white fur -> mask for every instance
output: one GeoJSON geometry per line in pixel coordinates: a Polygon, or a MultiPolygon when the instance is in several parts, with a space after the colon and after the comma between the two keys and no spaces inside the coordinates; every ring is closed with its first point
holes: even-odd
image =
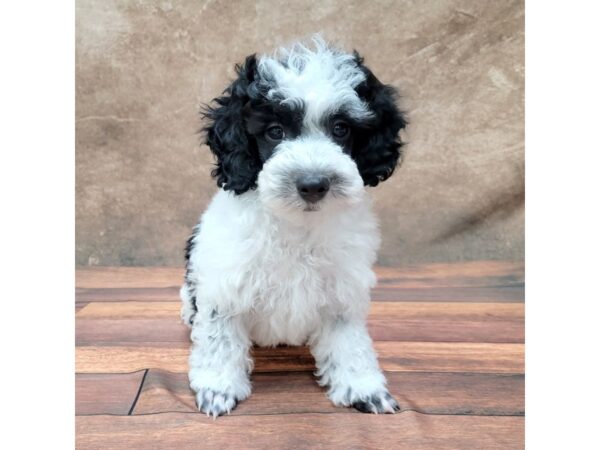
{"type": "Polygon", "coordinates": [[[373,115],[364,101],[360,99],[354,88],[365,80],[365,75],[358,67],[352,55],[341,52],[327,45],[325,41],[317,36],[313,38],[314,47],[310,48],[298,42],[290,48],[281,48],[272,56],[261,56],[258,65],[258,71],[264,78],[275,81],[276,86],[267,94],[271,98],[283,98],[282,103],[302,105],[306,108],[304,120],[306,126],[315,127],[321,118],[344,107],[347,113],[357,119],[364,119],[373,115]]]}
{"type": "MultiPolygon", "coordinates": [[[[323,384],[330,385],[329,397],[337,405],[346,406],[371,394],[385,391],[385,380],[379,369],[365,325],[369,304],[369,292],[376,279],[371,267],[375,259],[379,236],[376,220],[371,211],[369,198],[351,159],[332,147],[328,158],[318,160],[327,168],[327,160],[351,180],[346,197],[328,198],[318,211],[306,212],[292,203],[281,205],[271,198],[279,190],[288,166],[306,169],[314,155],[315,146],[306,146],[303,153],[296,144],[285,148],[266,164],[259,178],[258,189],[239,196],[220,190],[203,216],[190,260],[191,277],[197,284],[198,311],[195,317],[191,336],[194,344],[190,359],[190,384],[197,393],[206,388],[242,400],[250,394],[248,375],[252,367],[248,355],[251,341],[264,346],[283,344],[299,345],[310,343],[323,384]],[[218,312],[216,317],[210,317],[213,310],[218,312]]],[[[183,288],[183,316],[188,317],[192,313],[183,288]]]]}
{"type": "Polygon", "coordinates": [[[371,290],[377,280],[372,270],[379,244],[379,231],[363,181],[353,160],[319,128],[319,117],[343,106],[358,116],[370,114],[353,89],[365,77],[348,56],[335,52],[318,43],[315,51],[298,46],[284,54],[286,67],[275,59],[262,58],[258,69],[277,78],[278,93],[290,101],[302,101],[306,110],[304,129],[300,138],[283,141],[264,165],[259,175],[256,189],[238,195],[222,190],[217,193],[201,219],[188,264],[187,282],[193,284],[197,307],[194,312],[189,287],[182,287],[182,320],[192,324],[189,379],[200,409],[215,416],[231,410],[237,402],[248,397],[251,389],[249,378],[252,367],[249,350],[252,343],[264,346],[309,344],[316,361],[321,384],[329,386],[328,394],[334,405],[347,406],[366,401],[373,412],[393,412],[397,404],[388,394],[366,326],[371,290]],[[301,174],[325,174],[331,181],[331,187],[325,198],[316,204],[308,204],[299,196],[295,183],[301,174]]]}

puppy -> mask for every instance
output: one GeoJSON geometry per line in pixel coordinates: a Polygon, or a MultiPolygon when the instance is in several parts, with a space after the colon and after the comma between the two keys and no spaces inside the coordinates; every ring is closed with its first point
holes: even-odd
{"type": "Polygon", "coordinates": [[[371,289],[377,281],[372,268],[380,240],[378,227],[365,186],[374,186],[390,177],[399,161],[401,145],[399,132],[407,124],[403,113],[397,108],[394,88],[381,83],[364,64],[357,52],[350,54],[337,50],[316,36],[311,45],[296,44],[271,56],[247,56],[245,63],[236,66],[237,78],[204,112],[206,141],[217,161],[212,174],[220,188],[187,241],[185,282],[181,289],[182,320],[191,327],[190,382],[199,410],[215,417],[227,413],[251,394],[250,375],[253,365],[249,352],[251,346],[301,345],[308,344],[315,359],[320,384],[328,387],[328,396],[333,404],[372,413],[393,413],[400,408],[387,389],[366,325],[371,289]]]}

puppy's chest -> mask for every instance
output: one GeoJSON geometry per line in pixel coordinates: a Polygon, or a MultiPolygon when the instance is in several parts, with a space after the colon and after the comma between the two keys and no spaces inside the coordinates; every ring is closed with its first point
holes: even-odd
{"type": "Polygon", "coordinates": [[[305,342],[308,337],[321,323],[323,316],[334,314],[339,305],[335,295],[337,283],[342,282],[341,275],[336,269],[340,267],[334,251],[326,246],[313,246],[300,244],[296,246],[283,246],[272,252],[266,251],[259,257],[251,275],[251,284],[256,287],[253,311],[249,318],[252,337],[260,345],[273,345],[283,343],[299,345],[305,342]]]}
{"type": "Polygon", "coordinates": [[[335,251],[325,246],[298,245],[294,246],[267,247],[262,254],[256,260],[256,264],[252,269],[253,284],[259,288],[258,297],[256,307],[266,312],[271,311],[275,313],[282,309],[292,309],[296,310],[321,305],[329,292],[339,280],[340,274],[337,270],[344,264],[336,258],[335,251]]]}

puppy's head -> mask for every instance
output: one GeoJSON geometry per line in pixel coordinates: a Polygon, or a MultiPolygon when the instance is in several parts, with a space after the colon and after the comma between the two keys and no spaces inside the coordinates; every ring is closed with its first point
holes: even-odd
{"type": "Polygon", "coordinates": [[[274,56],[248,56],[244,64],[236,66],[237,78],[204,114],[209,122],[206,128],[207,143],[218,161],[212,173],[221,188],[241,194],[251,189],[258,189],[259,197],[266,207],[279,215],[317,212],[348,206],[362,199],[365,185],[374,186],[391,176],[399,160],[401,143],[398,133],[407,124],[404,116],[395,103],[395,92],[392,87],[382,84],[363,63],[358,53],[346,54],[330,47],[317,37],[310,48],[300,44],[281,50],[274,56]]]}

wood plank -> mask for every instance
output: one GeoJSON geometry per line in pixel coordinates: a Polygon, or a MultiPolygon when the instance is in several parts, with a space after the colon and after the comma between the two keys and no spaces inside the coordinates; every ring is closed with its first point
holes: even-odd
{"type": "Polygon", "coordinates": [[[180,286],[169,286],[171,287],[149,288],[140,287],[136,288],[76,288],[76,302],[85,304],[92,302],[124,302],[128,301],[163,302],[167,301],[174,302],[180,302],[179,294],[180,286]]]}
{"type": "MultiPolygon", "coordinates": [[[[76,372],[81,373],[118,373],[131,372],[148,368],[154,368],[183,373],[187,373],[188,368],[187,361],[189,354],[189,344],[178,343],[172,345],[150,347],[138,346],[76,346],[76,372]]],[[[255,371],[259,372],[304,370],[309,371],[314,370],[314,359],[306,347],[279,347],[277,348],[253,348],[253,355],[255,363],[255,371]]]]}
{"type": "Polygon", "coordinates": [[[89,303],[86,308],[77,314],[77,318],[104,319],[142,319],[146,318],[157,319],[165,318],[172,319],[178,319],[181,305],[180,302],[149,302],[117,302],[111,303],[97,302],[89,303]]]}
{"type": "Polygon", "coordinates": [[[406,319],[394,317],[388,318],[373,318],[368,320],[368,327],[372,339],[379,341],[408,341],[449,342],[474,342],[497,343],[524,343],[524,330],[523,319],[519,320],[465,320],[457,319],[453,320],[445,317],[439,318],[406,319]]]}
{"type": "Polygon", "coordinates": [[[406,287],[427,287],[438,286],[442,287],[457,286],[509,285],[524,283],[524,261],[500,261],[491,260],[487,261],[467,261],[447,263],[435,263],[412,265],[397,267],[386,267],[380,266],[376,267],[379,284],[400,284],[406,287]]]}
{"type": "MultiPolygon", "coordinates": [[[[405,302],[372,302],[368,323],[373,340],[421,341],[444,342],[475,342],[524,343],[524,304],[434,303],[425,304],[405,302]]],[[[189,329],[179,321],[179,303],[165,302],[119,302],[111,303],[95,302],[88,305],[77,314],[76,329],[76,345],[136,345],[154,342],[189,342],[189,329]]]]}
{"type": "MultiPolygon", "coordinates": [[[[524,318],[524,306],[519,304],[493,303],[445,303],[441,302],[424,304],[409,302],[372,302],[369,316],[378,318],[393,315],[401,316],[405,318],[420,318],[425,316],[461,318],[475,318],[481,316],[492,319],[524,318]]],[[[78,314],[78,318],[114,319],[161,318],[171,318],[179,316],[180,305],[172,302],[124,302],[106,303],[97,302],[87,305],[86,309],[78,314]]]]}
{"type": "Polygon", "coordinates": [[[392,315],[400,316],[404,318],[440,317],[465,318],[473,318],[484,317],[490,319],[499,319],[524,318],[524,305],[518,304],[496,303],[446,303],[442,302],[432,303],[396,302],[372,302],[369,317],[388,317],[392,315]]]}
{"type": "Polygon", "coordinates": [[[381,367],[385,370],[396,371],[428,371],[453,372],[504,373],[524,373],[524,344],[488,343],[455,343],[433,342],[389,342],[375,341],[374,346],[378,354],[381,367]]]}
{"type": "MultiPolygon", "coordinates": [[[[498,373],[524,373],[524,344],[411,342],[378,341],[373,344],[379,355],[381,368],[390,371],[419,371],[498,373]]],[[[153,368],[176,372],[187,372],[187,359],[190,345],[179,343],[173,343],[166,347],[154,346],[80,346],[76,348],[76,367],[78,373],[116,373],[131,372],[148,368],[153,368]]],[[[314,370],[314,362],[308,350],[304,347],[279,347],[274,349],[268,348],[255,348],[253,352],[255,363],[255,372],[262,372],[314,370]]]]}
{"type": "Polygon", "coordinates": [[[408,411],[393,415],[347,414],[311,414],[248,416],[227,416],[214,420],[196,413],[171,413],[137,416],[81,416],[76,418],[76,447],[81,450],[102,448],[121,449],[141,448],[148,449],[183,448],[251,448],[356,448],[358,443],[370,448],[394,448],[415,450],[448,449],[522,449],[524,444],[524,417],[496,417],[429,415],[408,411]]]}
{"type": "MultiPolygon", "coordinates": [[[[512,286],[476,286],[454,287],[411,288],[403,286],[388,286],[378,285],[372,290],[371,297],[373,301],[392,302],[398,301],[407,302],[503,302],[518,303],[524,301],[524,285],[512,286]]],[[[166,301],[179,302],[179,293],[180,285],[160,288],[76,288],[76,303],[83,303],[96,302],[153,301],[162,302],[166,301]]]]}
{"type": "MultiPolygon", "coordinates": [[[[380,284],[400,283],[407,287],[413,287],[487,285],[501,285],[520,283],[524,282],[524,263],[520,261],[468,261],[445,263],[436,263],[391,267],[378,266],[375,268],[380,284]]],[[[76,286],[82,288],[97,288],[166,287],[180,285],[183,279],[184,271],[183,267],[86,267],[82,266],[77,268],[76,275],[76,286]]]]}
{"type": "Polygon", "coordinates": [[[135,373],[115,374],[76,374],[75,383],[75,391],[76,395],[75,408],[76,415],[87,414],[114,414],[127,415],[135,399],[143,379],[144,371],[140,371],[135,373]]]}
{"type": "MultiPolygon", "coordinates": [[[[524,298],[524,266],[522,262],[491,261],[475,261],[440,264],[425,264],[398,268],[382,267],[375,267],[379,282],[371,295],[375,301],[437,301],[522,302],[524,298]]],[[[177,301],[179,288],[183,278],[183,269],[170,267],[90,267],[76,270],[76,294],[77,302],[142,300],[149,301],[177,301]]]]}
{"type": "MultiPolygon", "coordinates": [[[[524,414],[524,376],[511,374],[428,373],[386,372],[390,392],[396,396],[403,410],[415,410],[419,412],[433,414],[520,415],[524,414]]],[[[353,412],[347,408],[337,408],[333,406],[311,372],[281,372],[277,373],[257,373],[252,376],[253,394],[233,411],[232,415],[269,414],[353,412]]],[[[196,412],[193,394],[190,389],[187,375],[150,369],[133,414],[145,414],[163,412],[196,412]]]]}
{"type": "Polygon", "coordinates": [[[406,302],[505,302],[515,303],[524,302],[524,285],[516,286],[490,286],[444,287],[414,288],[378,285],[371,292],[372,301],[393,302],[399,301],[406,302]]]}
{"type": "MultiPolygon", "coordinates": [[[[380,341],[424,342],[470,342],[501,343],[524,343],[523,321],[491,321],[487,322],[443,319],[413,320],[373,318],[368,321],[369,332],[373,340],[380,341]]],[[[172,343],[189,343],[190,330],[176,319],[153,319],[99,320],[77,319],[76,324],[76,345],[81,346],[91,345],[134,346],[168,346],[172,343]]]]}
{"type": "Polygon", "coordinates": [[[372,298],[377,301],[432,302],[440,301],[451,302],[524,302],[524,264],[521,260],[516,262],[504,261],[468,261],[466,262],[423,264],[419,265],[399,267],[377,267],[378,284],[372,292],[372,298]]]}
{"type": "Polygon", "coordinates": [[[524,304],[494,303],[422,303],[400,302],[372,302],[368,323],[371,335],[374,340],[427,341],[437,342],[493,342],[520,343],[524,342],[524,304]]]}
{"type": "Polygon", "coordinates": [[[185,271],[183,267],[78,267],[76,271],[76,286],[80,288],[159,288],[181,285],[185,271]]]}
{"type": "Polygon", "coordinates": [[[171,343],[189,343],[190,330],[176,317],[169,319],[90,319],[77,317],[75,328],[76,345],[80,346],[89,345],[156,345],[165,346],[171,343]]]}
{"type": "MultiPolygon", "coordinates": [[[[148,372],[137,403],[132,413],[135,415],[144,414],[151,414],[165,412],[197,412],[194,396],[189,386],[189,382],[187,374],[183,373],[178,373],[154,369],[148,370],[148,372]]],[[[260,379],[262,375],[254,374],[252,382],[254,392],[257,387],[257,379],[260,379]]],[[[292,372],[289,374],[301,374],[305,377],[312,378],[312,374],[308,372],[292,372]]]]}

